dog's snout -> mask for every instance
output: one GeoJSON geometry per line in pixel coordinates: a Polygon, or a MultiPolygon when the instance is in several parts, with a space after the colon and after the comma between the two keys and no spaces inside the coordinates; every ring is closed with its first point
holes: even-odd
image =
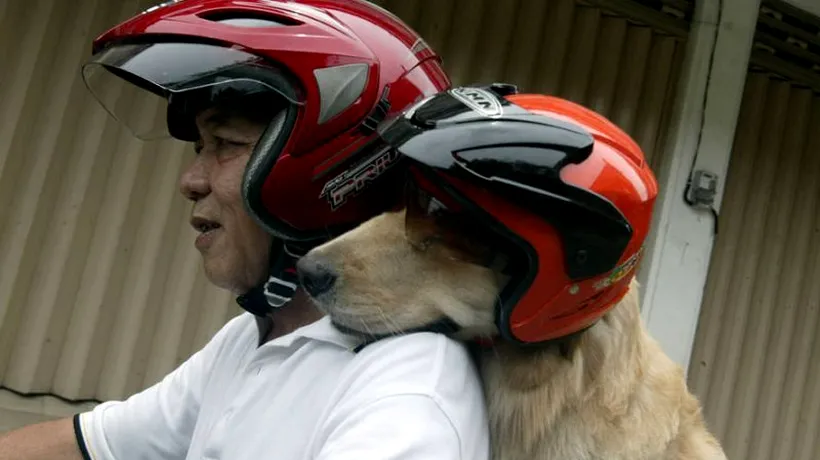
{"type": "Polygon", "coordinates": [[[307,256],[301,258],[296,264],[298,280],[307,293],[314,297],[322,294],[330,290],[333,286],[338,276],[329,262],[319,257],[311,256],[307,256]]]}

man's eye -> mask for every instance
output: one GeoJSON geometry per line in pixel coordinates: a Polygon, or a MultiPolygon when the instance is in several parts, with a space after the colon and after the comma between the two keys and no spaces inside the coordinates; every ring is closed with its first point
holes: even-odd
{"type": "Polygon", "coordinates": [[[216,138],[215,138],[218,144],[222,146],[239,147],[244,147],[248,145],[248,143],[243,141],[228,139],[218,137],[216,138]]]}
{"type": "Polygon", "coordinates": [[[207,140],[194,143],[194,152],[198,155],[204,152],[221,157],[232,157],[249,148],[253,144],[243,139],[229,138],[215,136],[210,136],[207,140]]]}

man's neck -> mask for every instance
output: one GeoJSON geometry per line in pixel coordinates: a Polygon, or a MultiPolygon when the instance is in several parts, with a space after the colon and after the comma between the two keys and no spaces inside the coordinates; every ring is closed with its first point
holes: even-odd
{"type": "Polygon", "coordinates": [[[261,330],[265,330],[264,338],[260,341],[260,345],[274,339],[288,334],[302,327],[310,324],[321,319],[323,315],[313,304],[302,290],[297,290],[293,299],[287,304],[282,307],[275,310],[265,320],[265,327],[261,330]]]}

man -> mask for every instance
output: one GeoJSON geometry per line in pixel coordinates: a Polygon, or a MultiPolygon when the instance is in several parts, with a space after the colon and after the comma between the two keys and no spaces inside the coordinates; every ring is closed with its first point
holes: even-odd
{"type": "Polygon", "coordinates": [[[199,232],[196,242],[209,280],[236,293],[246,312],[225,325],[206,346],[154,386],[121,402],[110,401],[75,417],[23,428],[0,437],[0,459],[309,459],[488,459],[488,433],[480,383],[464,348],[441,335],[422,333],[381,341],[359,350],[360,342],[338,331],[310,305],[294,282],[293,267],[300,252],[380,211],[390,203],[396,181],[389,180],[394,158],[387,152],[375,152],[365,164],[347,164],[352,154],[372,147],[377,122],[450,85],[433,52],[406,26],[386,12],[363,1],[327,0],[237,2],[225,0],[186,0],[156,7],[110,30],[95,42],[93,61],[83,69],[86,83],[104,107],[142,139],[166,129],[175,138],[194,143],[197,156],[181,177],[180,190],[193,204],[191,223],[199,232]],[[167,103],[166,118],[159,124],[131,117],[141,91],[167,103]]]}

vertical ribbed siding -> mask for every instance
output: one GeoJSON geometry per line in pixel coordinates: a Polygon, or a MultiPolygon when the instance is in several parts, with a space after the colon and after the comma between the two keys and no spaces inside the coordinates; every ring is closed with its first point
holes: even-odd
{"type": "Polygon", "coordinates": [[[729,458],[817,460],[820,450],[820,333],[820,180],[820,96],[782,80],[758,73],[749,73],[722,206],[722,212],[689,372],[689,384],[703,402],[707,420],[724,444],[729,458]]]}
{"type": "MultiPolygon", "coordinates": [[[[94,102],[80,79],[79,65],[88,55],[90,41],[97,33],[154,2],[85,0],[75,5],[68,2],[14,0],[4,5],[0,33],[0,45],[4,54],[0,92],[0,246],[0,384],[21,392],[52,392],[68,398],[121,398],[154,382],[202,345],[235,309],[228,294],[210,287],[203,275],[193,240],[193,232],[186,224],[189,207],[177,192],[177,176],[191,156],[179,142],[143,143],[135,140],[94,102]]],[[[133,107],[153,117],[158,107],[133,107]]]]}
{"type": "MultiPolygon", "coordinates": [[[[75,6],[68,2],[11,0],[0,5],[0,51],[5,55],[0,74],[0,228],[0,384],[24,392],[52,392],[67,398],[122,398],[153,383],[202,345],[227,318],[239,311],[229,295],[210,286],[204,278],[186,219],[190,208],[175,190],[179,171],[190,158],[180,143],[142,143],[134,140],[97,106],[81,82],[78,66],[86,56],[93,35],[155,1],[83,0],[75,6]]],[[[456,83],[503,81],[519,84],[523,90],[556,94],[584,103],[612,118],[637,138],[656,167],[663,158],[659,150],[684,48],[681,40],[567,0],[534,1],[450,0],[393,0],[381,3],[416,28],[442,56],[456,83]]],[[[132,107],[149,115],[152,107],[132,107]]]]}
{"type": "Polygon", "coordinates": [[[455,84],[484,83],[501,80],[519,85],[522,90],[558,95],[588,106],[609,117],[634,137],[645,151],[653,167],[658,167],[662,160],[661,145],[685,47],[683,40],[602,12],[597,8],[582,5],[573,0],[530,1],[523,0],[381,0],[376,2],[394,13],[413,27],[442,55],[445,67],[455,84]]]}

